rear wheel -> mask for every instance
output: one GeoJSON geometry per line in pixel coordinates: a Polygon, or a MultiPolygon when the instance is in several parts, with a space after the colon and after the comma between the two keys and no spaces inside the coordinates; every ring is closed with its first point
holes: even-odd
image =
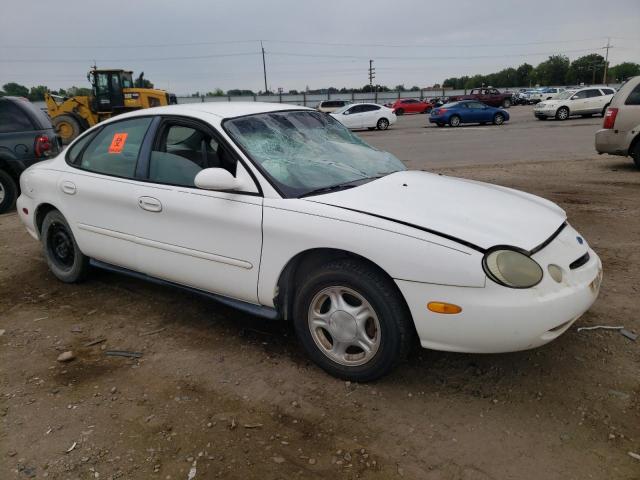
{"type": "Polygon", "coordinates": [[[630,155],[634,161],[636,167],[640,169],[640,140],[637,140],[634,145],[630,151],[630,155]]]}
{"type": "Polygon", "coordinates": [[[566,107],[560,107],[557,111],[555,116],[557,120],[563,121],[567,119],[569,116],[569,109],[566,107]]]}
{"type": "Polygon", "coordinates": [[[444,127],[445,125],[445,124],[441,122],[437,122],[439,123],[436,123],[437,127],[444,127]]]}
{"type": "Polygon", "coordinates": [[[505,119],[504,115],[501,113],[497,113],[494,115],[493,122],[496,125],[501,125],[504,123],[505,119]]]}
{"type": "Polygon", "coordinates": [[[398,116],[401,116],[405,114],[404,109],[400,108],[395,110],[395,114],[398,116]]]}
{"type": "Polygon", "coordinates": [[[378,130],[386,130],[389,126],[389,121],[385,118],[380,118],[378,121],[376,127],[377,125],[378,130]]]}
{"type": "Polygon", "coordinates": [[[349,258],[330,262],[306,277],[296,295],[294,315],[294,324],[297,335],[304,348],[313,361],[330,374],[343,379],[362,382],[376,379],[392,370],[409,352],[414,331],[410,315],[395,284],[382,273],[364,263],[349,258]]]}
{"type": "Polygon", "coordinates": [[[17,185],[11,176],[3,170],[0,170],[0,214],[8,211],[14,207],[17,196],[17,185]]]}
{"type": "Polygon", "coordinates": [[[68,144],[81,133],[81,128],[79,123],[72,115],[60,115],[53,118],[52,123],[57,133],[61,138],[63,144],[68,144]]]}
{"type": "Polygon", "coordinates": [[[504,108],[511,108],[509,107],[513,104],[512,103],[511,99],[507,98],[506,97],[503,101],[502,106],[504,108]]]}
{"type": "Polygon", "coordinates": [[[72,232],[64,216],[58,210],[52,210],[45,217],[42,226],[41,236],[45,258],[50,269],[55,276],[60,280],[66,283],[72,283],[82,281],[87,274],[89,269],[89,258],[81,252],[76,242],[72,232]]]}
{"type": "Polygon", "coordinates": [[[454,115],[450,117],[449,121],[449,125],[452,127],[456,127],[460,126],[461,122],[461,118],[457,115],[454,115]]]}

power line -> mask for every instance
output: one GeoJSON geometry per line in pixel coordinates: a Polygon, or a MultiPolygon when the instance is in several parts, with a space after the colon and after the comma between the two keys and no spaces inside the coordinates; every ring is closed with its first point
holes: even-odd
{"type": "MultiPolygon", "coordinates": [[[[539,56],[573,53],[593,52],[593,48],[587,49],[580,49],[546,52],[517,53],[493,55],[451,56],[380,56],[376,55],[376,59],[395,60],[467,60],[493,58],[516,57],[539,56]]],[[[269,55],[301,57],[334,58],[368,59],[368,56],[360,55],[347,55],[325,54],[297,53],[291,52],[269,52],[269,55]]]]}
{"type": "MultiPolygon", "coordinates": [[[[358,47],[395,48],[473,48],[527,46],[536,45],[547,45],[563,43],[575,43],[589,41],[601,41],[605,37],[591,37],[591,38],[556,40],[550,40],[526,42],[504,43],[506,42],[462,44],[442,43],[406,43],[402,44],[370,43],[330,42],[287,40],[269,39],[261,41],[282,44],[327,46],[358,47]]],[[[0,48],[25,49],[53,48],[58,49],[118,49],[141,48],[161,48],[203,46],[250,43],[262,42],[257,39],[239,39],[235,40],[165,43],[97,45],[50,45],[0,44],[0,48]]],[[[627,38],[613,37],[618,39],[631,40],[627,38]]]]}
{"type": "Polygon", "coordinates": [[[239,52],[237,53],[214,54],[191,56],[158,57],[132,58],[102,59],[52,59],[48,58],[44,59],[0,59],[0,63],[91,63],[95,62],[106,63],[116,63],[121,64],[125,62],[142,62],[165,61],[187,60],[213,58],[226,57],[246,56],[259,55],[259,52],[239,52]]]}

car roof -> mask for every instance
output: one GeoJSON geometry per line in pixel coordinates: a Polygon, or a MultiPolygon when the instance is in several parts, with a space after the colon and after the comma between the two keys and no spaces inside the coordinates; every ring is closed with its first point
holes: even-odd
{"type": "Polygon", "coordinates": [[[234,118],[248,115],[272,112],[276,111],[299,110],[305,110],[314,111],[310,108],[295,105],[276,103],[254,102],[205,102],[203,103],[191,103],[165,106],[139,110],[114,117],[113,120],[122,119],[126,117],[147,116],[145,115],[179,115],[192,116],[204,113],[210,114],[218,117],[222,119],[234,118]]]}
{"type": "Polygon", "coordinates": [[[0,101],[7,101],[17,106],[30,120],[34,127],[35,130],[45,130],[53,128],[50,120],[48,116],[44,111],[37,107],[25,97],[11,96],[0,97],[0,101]]]}

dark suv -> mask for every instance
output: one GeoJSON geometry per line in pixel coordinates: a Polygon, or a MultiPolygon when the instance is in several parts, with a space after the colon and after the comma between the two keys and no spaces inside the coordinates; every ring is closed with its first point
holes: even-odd
{"type": "Polygon", "coordinates": [[[19,177],[24,170],[35,162],[43,160],[58,153],[61,145],[58,137],[47,115],[24,98],[18,97],[0,97],[0,214],[12,209],[19,194],[19,177]]]}

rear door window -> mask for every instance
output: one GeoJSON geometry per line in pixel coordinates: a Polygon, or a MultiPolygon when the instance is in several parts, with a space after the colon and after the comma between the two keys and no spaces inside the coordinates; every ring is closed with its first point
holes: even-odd
{"type": "Polygon", "coordinates": [[[78,165],[83,169],[99,173],[121,177],[134,178],[137,160],[144,137],[152,121],[152,117],[141,117],[117,122],[106,125],[95,137],[86,148],[78,165]]]}
{"type": "Polygon", "coordinates": [[[602,96],[602,93],[597,89],[591,89],[586,91],[587,95],[587,98],[590,98],[602,96]]]}
{"type": "Polygon", "coordinates": [[[638,83],[638,84],[631,92],[627,98],[625,102],[625,105],[640,105],[640,83],[638,83]]]}
{"type": "Polygon", "coordinates": [[[34,130],[34,126],[25,112],[13,102],[9,100],[0,101],[0,133],[18,132],[34,130]]]}

